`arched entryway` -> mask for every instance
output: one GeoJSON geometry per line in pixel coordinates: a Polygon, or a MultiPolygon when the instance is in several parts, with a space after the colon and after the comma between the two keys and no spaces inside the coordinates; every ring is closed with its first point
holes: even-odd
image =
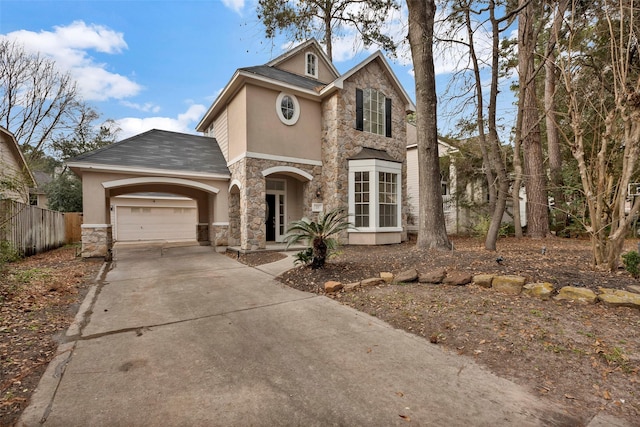
{"type": "Polygon", "coordinates": [[[310,173],[298,168],[290,166],[273,166],[262,171],[265,189],[265,211],[264,232],[266,243],[273,242],[282,242],[286,236],[289,226],[292,222],[300,219],[306,215],[308,195],[311,191],[310,187],[313,177],[310,173]]]}

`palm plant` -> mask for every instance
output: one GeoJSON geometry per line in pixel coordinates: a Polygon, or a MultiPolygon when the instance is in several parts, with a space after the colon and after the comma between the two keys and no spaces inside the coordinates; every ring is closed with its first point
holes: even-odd
{"type": "Polygon", "coordinates": [[[348,220],[348,214],[343,208],[338,208],[319,216],[317,221],[313,221],[307,218],[292,222],[287,231],[287,235],[285,238],[288,247],[293,244],[304,242],[312,252],[311,268],[315,269],[322,268],[329,254],[337,248],[338,242],[336,235],[340,232],[353,227],[348,220]]]}

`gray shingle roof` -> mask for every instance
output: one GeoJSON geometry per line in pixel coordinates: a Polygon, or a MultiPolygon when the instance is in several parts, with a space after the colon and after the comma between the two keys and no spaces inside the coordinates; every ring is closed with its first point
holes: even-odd
{"type": "Polygon", "coordinates": [[[314,79],[305,77],[273,67],[264,65],[242,68],[240,70],[244,71],[265,77],[282,82],[303,88],[303,89],[314,90],[319,87],[324,87],[326,84],[314,79]]]}
{"type": "Polygon", "coordinates": [[[154,129],[68,160],[69,163],[87,163],[104,165],[125,166],[136,168],[165,169],[173,171],[182,171],[221,174],[230,174],[225,160],[215,138],[158,130],[154,129]]]}
{"type": "Polygon", "coordinates": [[[399,163],[403,162],[396,159],[389,155],[387,151],[365,147],[363,147],[357,154],[347,159],[350,160],[362,160],[369,159],[384,160],[399,163]]]}

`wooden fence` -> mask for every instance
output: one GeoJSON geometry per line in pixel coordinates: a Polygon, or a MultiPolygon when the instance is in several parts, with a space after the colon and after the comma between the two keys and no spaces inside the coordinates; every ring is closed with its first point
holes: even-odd
{"type": "Polygon", "coordinates": [[[23,255],[28,256],[56,248],[65,244],[65,221],[63,213],[44,209],[9,200],[0,200],[0,240],[10,241],[16,249],[20,251],[23,255]]]}
{"type": "Polygon", "coordinates": [[[64,212],[65,228],[65,240],[67,244],[76,243],[81,241],[81,226],[83,222],[83,214],[76,212],[64,212]]]}

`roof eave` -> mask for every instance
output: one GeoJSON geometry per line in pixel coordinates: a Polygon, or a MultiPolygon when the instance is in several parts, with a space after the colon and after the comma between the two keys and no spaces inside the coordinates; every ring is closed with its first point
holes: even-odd
{"type": "Polygon", "coordinates": [[[73,172],[80,176],[85,172],[89,171],[94,172],[114,172],[127,173],[135,175],[152,175],[178,177],[191,178],[218,179],[227,180],[232,176],[228,173],[198,172],[182,170],[176,170],[158,169],[139,167],[130,167],[117,165],[101,164],[86,162],[70,162],[66,164],[73,172]]]}

